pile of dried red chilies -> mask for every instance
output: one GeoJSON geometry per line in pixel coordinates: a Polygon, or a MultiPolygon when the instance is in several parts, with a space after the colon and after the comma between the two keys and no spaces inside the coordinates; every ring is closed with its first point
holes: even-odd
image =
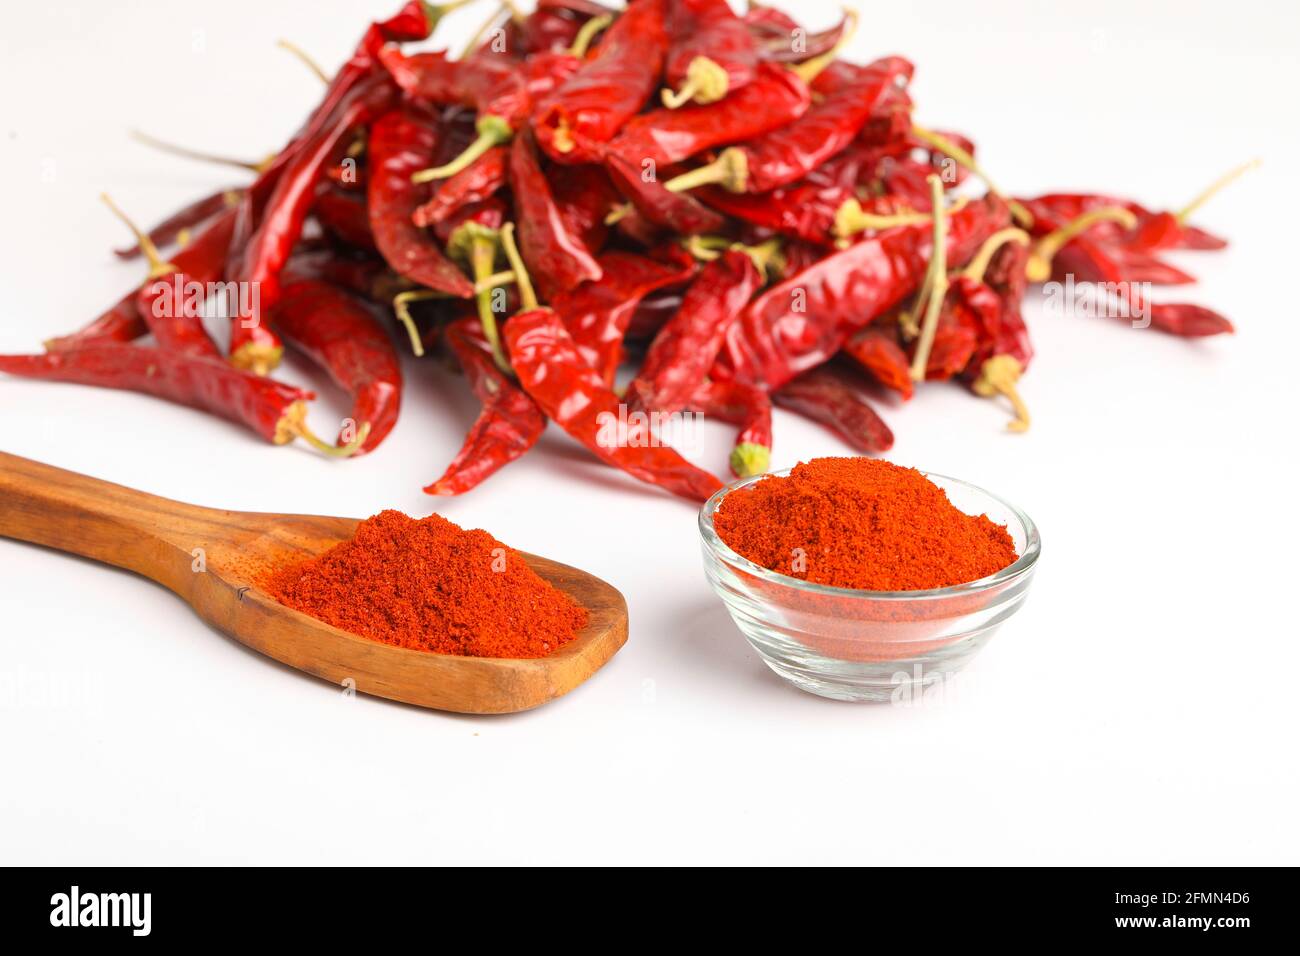
{"type": "Polygon", "coordinates": [[[1145,309],[1153,328],[1184,337],[1231,332],[1229,321],[1205,308],[1146,302],[1140,287],[1193,281],[1157,256],[1164,249],[1220,249],[1225,242],[1187,223],[1205,196],[1179,212],[1155,212],[1127,199],[1081,193],[1014,200],[989,182],[967,137],[918,126],[907,89],[913,65],[894,55],[860,67],[838,58],[855,18],[816,34],[774,8],[755,5],[740,16],[723,0],[632,0],[620,11],[590,0],[543,0],[527,15],[506,3],[459,58],[442,51],[404,52],[400,44],[427,39],[456,3],[408,2],[393,18],[372,24],[297,134],[271,159],[252,165],[253,183],[202,198],[138,239],[150,263],[149,279],[81,331],[48,342],[44,355],[0,357],[0,371],[140,391],[232,418],[277,443],[299,437],[336,454],[375,449],[396,423],[403,381],[390,319],[399,319],[417,356],[431,343],[455,357],[483,405],[462,449],[429,493],[462,494],[529,449],[552,420],[606,462],[685,497],[705,499],[721,482],[656,439],[662,415],[699,412],[738,427],[731,471],[746,476],[768,468],[774,405],[824,424],[859,452],[883,452],[894,438],[867,398],[882,387],[908,399],[919,381],[952,379],[1011,402],[1018,431],[1030,422],[1016,385],[1033,355],[1020,307],[1028,284],[1065,276],[1099,284],[1127,310],[1145,309]],[[354,410],[335,446],[316,440],[303,421],[310,393],[267,379],[286,343],[298,348],[355,397],[354,410]],[[174,299],[185,283],[245,283],[258,290],[252,312],[232,319],[230,353],[221,354],[196,314],[174,299]],[[645,360],[624,390],[614,380],[623,360],[643,352],[645,360]],[[972,176],[985,183],[982,199],[952,193],[972,176]],[[179,250],[165,263],[156,246],[179,250]]]}

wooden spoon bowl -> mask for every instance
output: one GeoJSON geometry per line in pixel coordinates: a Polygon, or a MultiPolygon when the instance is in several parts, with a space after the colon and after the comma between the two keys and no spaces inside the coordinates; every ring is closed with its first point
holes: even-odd
{"type": "Polygon", "coordinates": [[[312,557],[353,536],[358,520],[345,518],[225,511],[183,504],[0,452],[0,535],[77,554],[139,573],[167,587],[192,606],[202,619],[244,644],[290,666],[357,691],[438,710],[478,714],[515,712],[530,709],[569,692],[597,671],[627,640],[627,607],[622,594],[602,579],[542,557],[522,555],[534,571],[587,609],[590,622],[574,640],[542,659],[501,659],[444,655],[395,647],[347,633],[276,602],[255,583],[270,569],[312,557]]]}

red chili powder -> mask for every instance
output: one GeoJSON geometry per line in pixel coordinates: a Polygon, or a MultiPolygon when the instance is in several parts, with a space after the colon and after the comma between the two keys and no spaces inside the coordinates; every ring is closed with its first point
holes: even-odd
{"type": "Polygon", "coordinates": [[[768,569],[819,584],[874,591],[899,591],[941,588],[977,580],[1007,567],[1018,558],[1013,541],[1005,528],[984,515],[970,516],[954,507],[943,490],[917,471],[873,458],[819,458],[796,466],[788,477],[770,477],[726,496],[713,516],[716,532],[733,551],[768,569]]]}
{"type": "Polygon", "coordinates": [[[465,530],[437,514],[418,520],[389,509],[361,523],[354,538],[296,566],[279,569],[261,584],[279,602],[341,629],[386,644],[444,654],[506,658],[541,658],[572,639],[587,622],[587,611],[534,572],[520,555],[483,530],[465,530]]]}

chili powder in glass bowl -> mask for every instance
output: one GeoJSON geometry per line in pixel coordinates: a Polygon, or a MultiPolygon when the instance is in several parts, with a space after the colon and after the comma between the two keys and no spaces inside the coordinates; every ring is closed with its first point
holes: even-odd
{"type": "MultiPolygon", "coordinates": [[[[1024,601],[1041,549],[1039,533],[1027,514],[990,493],[958,479],[905,469],[877,459],[819,459],[792,469],[737,481],[721,489],[703,507],[699,520],[706,575],[744,636],[773,671],[803,690],[829,698],[854,701],[886,701],[915,692],[962,669],[1024,601]],[[730,498],[753,493],[760,482],[807,478],[808,469],[821,465],[833,475],[836,469],[892,469],[901,474],[884,473],[885,484],[904,482],[899,494],[872,495],[870,486],[850,485],[837,502],[834,480],[809,488],[804,495],[773,494],[780,486],[759,489],[770,512],[762,515],[762,524],[738,536],[727,499],[752,515],[756,499],[730,498]],[[1009,542],[1003,567],[968,560],[986,536],[995,543],[1003,527],[1009,542]],[[946,549],[957,576],[985,566],[990,571],[972,580],[952,580],[939,587],[915,587],[915,581],[944,580],[946,549]],[[889,591],[822,583],[818,580],[884,582],[889,591]],[[783,565],[781,549],[806,536],[806,544],[783,565]],[[725,534],[764,564],[740,554],[723,539],[725,534]],[[916,524],[912,542],[900,521],[916,524]],[[939,513],[949,506],[961,515],[939,513]]],[[[993,543],[986,558],[995,559],[999,548],[993,543]]]]}

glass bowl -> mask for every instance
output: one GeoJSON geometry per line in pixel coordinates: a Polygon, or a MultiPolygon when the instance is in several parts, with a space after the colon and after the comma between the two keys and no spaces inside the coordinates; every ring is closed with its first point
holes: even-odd
{"type": "Polygon", "coordinates": [[[1025,600],[1041,548],[1038,531],[1028,516],[1014,506],[971,484],[945,476],[922,472],[946,492],[953,505],[971,515],[986,514],[992,521],[1006,526],[1019,556],[1013,564],[995,574],[973,582],[939,589],[891,592],[864,591],[809,583],[762,567],[737,554],[717,535],[712,518],[726,495],[768,477],[789,475],[789,470],[734,481],[711,497],[699,516],[706,575],[742,633],[772,670],[802,690],[833,699],[853,701],[910,700],[963,668],[1025,600]]]}

